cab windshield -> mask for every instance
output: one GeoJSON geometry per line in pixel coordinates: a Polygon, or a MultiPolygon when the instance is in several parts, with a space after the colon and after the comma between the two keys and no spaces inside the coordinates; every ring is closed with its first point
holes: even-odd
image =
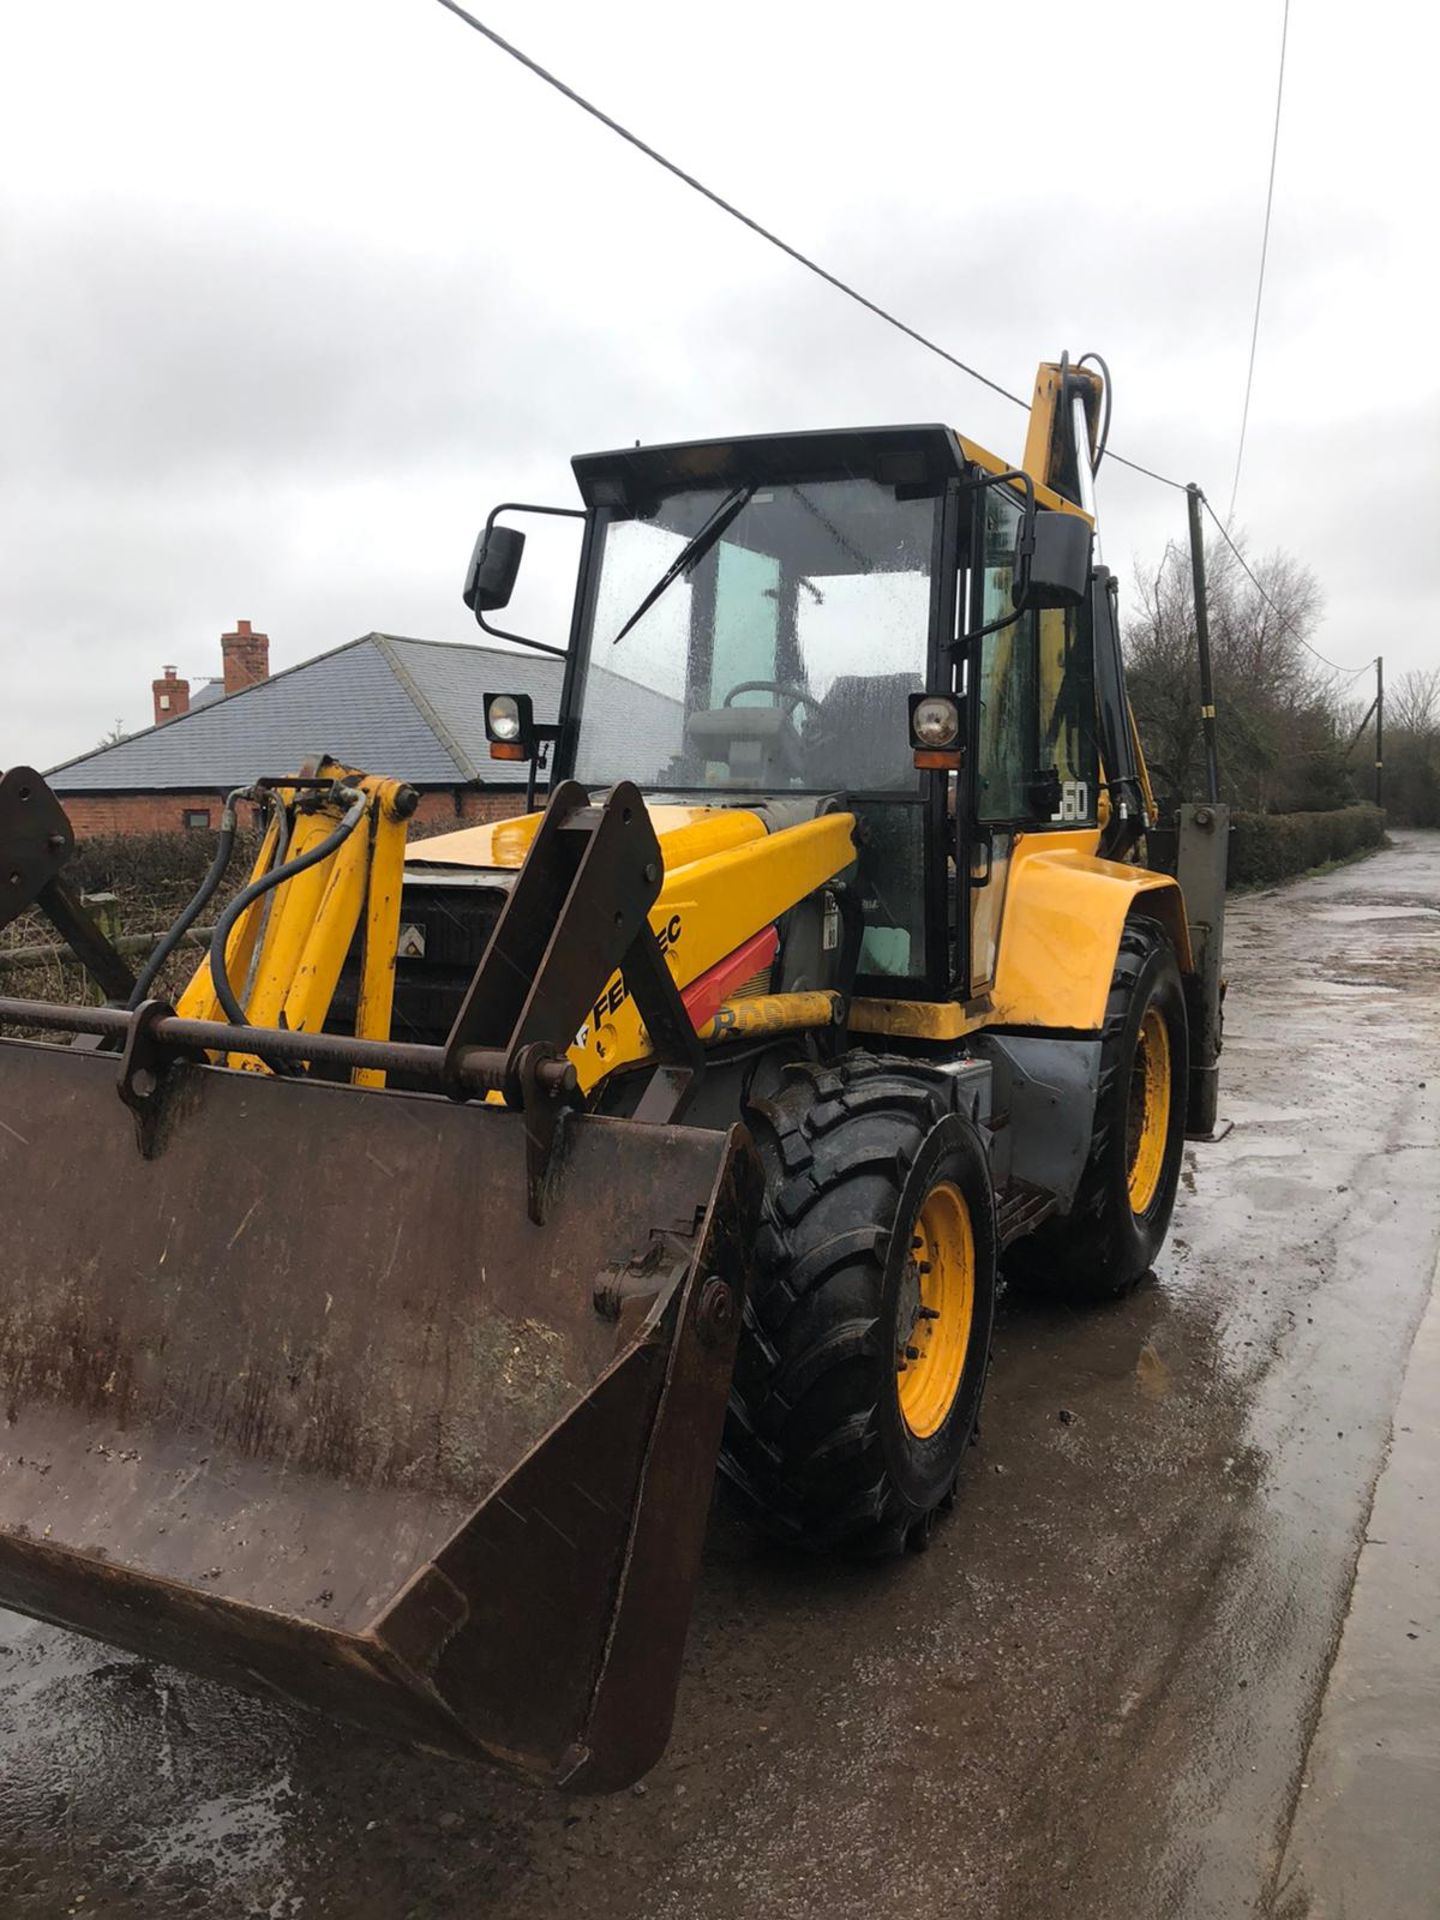
{"type": "Polygon", "coordinates": [[[600,533],[599,574],[582,687],[575,778],[594,787],[628,778],[650,788],[889,792],[917,788],[908,735],[908,695],[925,687],[937,498],[899,498],[895,488],[867,478],[847,478],[760,487],[737,505],[731,489],[690,489],[663,495],[642,513],[605,520],[600,533]],[[636,613],[687,547],[718,516],[724,531],[681,569],[638,619],[636,613]]]}

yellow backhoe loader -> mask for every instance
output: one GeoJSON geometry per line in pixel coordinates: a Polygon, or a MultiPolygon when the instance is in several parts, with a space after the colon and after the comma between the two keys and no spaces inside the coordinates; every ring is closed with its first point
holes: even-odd
{"type": "MultiPolygon", "coordinates": [[[[411,791],[323,759],[230,797],[211,874],[137,979],[90,922],[63,873],[72,833],[41,776],[22,767],[0,779],[0,925],[36,904],[60,927],[108,997],[102,1006],[0,1001],[0,1277],[0,1604],[455,1754],[581,1790],[619,1788],[651,1766],[666,1741],[716,1467],[760,1525],[803,1548],[873,1556],[920,1544],[954,1494],[986,1379],[998,1273],[1083,1300],[1124,1290],[1148,1268],[1168,1229],[1184,1136],[1214,1125],[1226,819],[1217,806],[1181,810],[1168,871],[1123,681],[1113,581],[1097,554],[1093,493],[1102,375],[1067,361],[1042,367],[1020,468],[939,425],[831,431],[626,450],[576,459],[577,506],[584,540],[557,721],[500,686],[485,704],[492,753],[546,774],[545,809],[405,846],[411,791]],[[173,1008],[153,995],[158,972],[221,886],[242,805],[266,822],[255,870],[219,916],[206,958],[173,1008]]],[[[513,505],[490,516],[464,591],[483,628],[510,600],[523,545],[513,505]]]]}

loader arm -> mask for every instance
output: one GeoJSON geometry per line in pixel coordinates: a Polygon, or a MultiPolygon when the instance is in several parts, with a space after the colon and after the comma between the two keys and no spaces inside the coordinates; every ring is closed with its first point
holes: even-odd
{"type": "MultiPolygon", "coordinates": [[[[240,1000],[248,1023],[298,1033],[323,1031],[343,966],[353,946],[358,950],[361,981],[354,1033],[363,1040],[389,1039],[404,852],[408,822],[419,799],[414,789],[398,781],[374,778],[323,757],[308,764],[295,784],[258,783],[255,798],[267,807],[268,823],[248,881],[222,920],[208,956],[196,970],[179,1000],[178,1014],[204,1022],[228,1018],[222,996],[240,1000]],[[317,852],[351,815],[354,823],[328,858],[316,858],[317,852]],[[351,797],[348,815],[338,795],[351,797]]],[[[231,1051],[227,1063],[251,1072],[271,1070],[260,1057],[231,1051]]],[[[355,1068],[357,1084],[384,1085],[380,1069],[355,1068]]]]}

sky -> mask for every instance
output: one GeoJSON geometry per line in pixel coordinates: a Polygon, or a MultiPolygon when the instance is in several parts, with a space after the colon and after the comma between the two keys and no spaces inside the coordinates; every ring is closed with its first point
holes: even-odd
{"type": "MultiPolygon", "coordinates": [[[[0,764],[49,765],[150,720],[150,681],[169,663],[196,681],[219,672],[219,635],[243,616],[271,635],[272,668],[291,665],[372,629],[458,642],[479,638],[459,589],[476,528],[499,499],[575,502],[569,455],[618,445],[795,428],[941,419],[1012,459],[1022,449],[1024,414],[853,305],[676,182],[429,0],[73,0],[50,6],[0,0],[0,764]]],[[[1098,349],[1115,376],[1114,447],[1229,504],[1250,339],[1280,41],[1282,0],[993,5],[961,0],[771,0],[692,8],[641,0],[475,0],[482,17],[679,163],[1003,385],[1028,395],[1039,360],[1098,349]]],[[[1271,242],[1248,438],[1234,524],[1257,554],[1287,548],[1319,576],[1327,612],[1315,642],[1343,663],[1385,652],[1388,675],[1440,662],[1440,357],[1433,351],[1435,14],[1399,0],[1293,0],[1271,242]]],[[[1110,464],[1099,484],[1104,557],[1124,577],[1184,536],[1184,497],[1110,464]]],[[[512,624],[563,641],[574,562],[570,522],[531,538],[512,624]]]]}

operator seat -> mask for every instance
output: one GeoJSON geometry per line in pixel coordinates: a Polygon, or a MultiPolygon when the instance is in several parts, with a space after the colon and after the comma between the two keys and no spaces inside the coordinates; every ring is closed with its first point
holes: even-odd
{"type": "Polygon", "coordinates": [[[909,727],[909,696],[924,690],[921,676],[909,674],[868,675],[838,675],[804,731],[805,777],[808,786],[852,791],[909,789],[914,783],[909,727]]]}

